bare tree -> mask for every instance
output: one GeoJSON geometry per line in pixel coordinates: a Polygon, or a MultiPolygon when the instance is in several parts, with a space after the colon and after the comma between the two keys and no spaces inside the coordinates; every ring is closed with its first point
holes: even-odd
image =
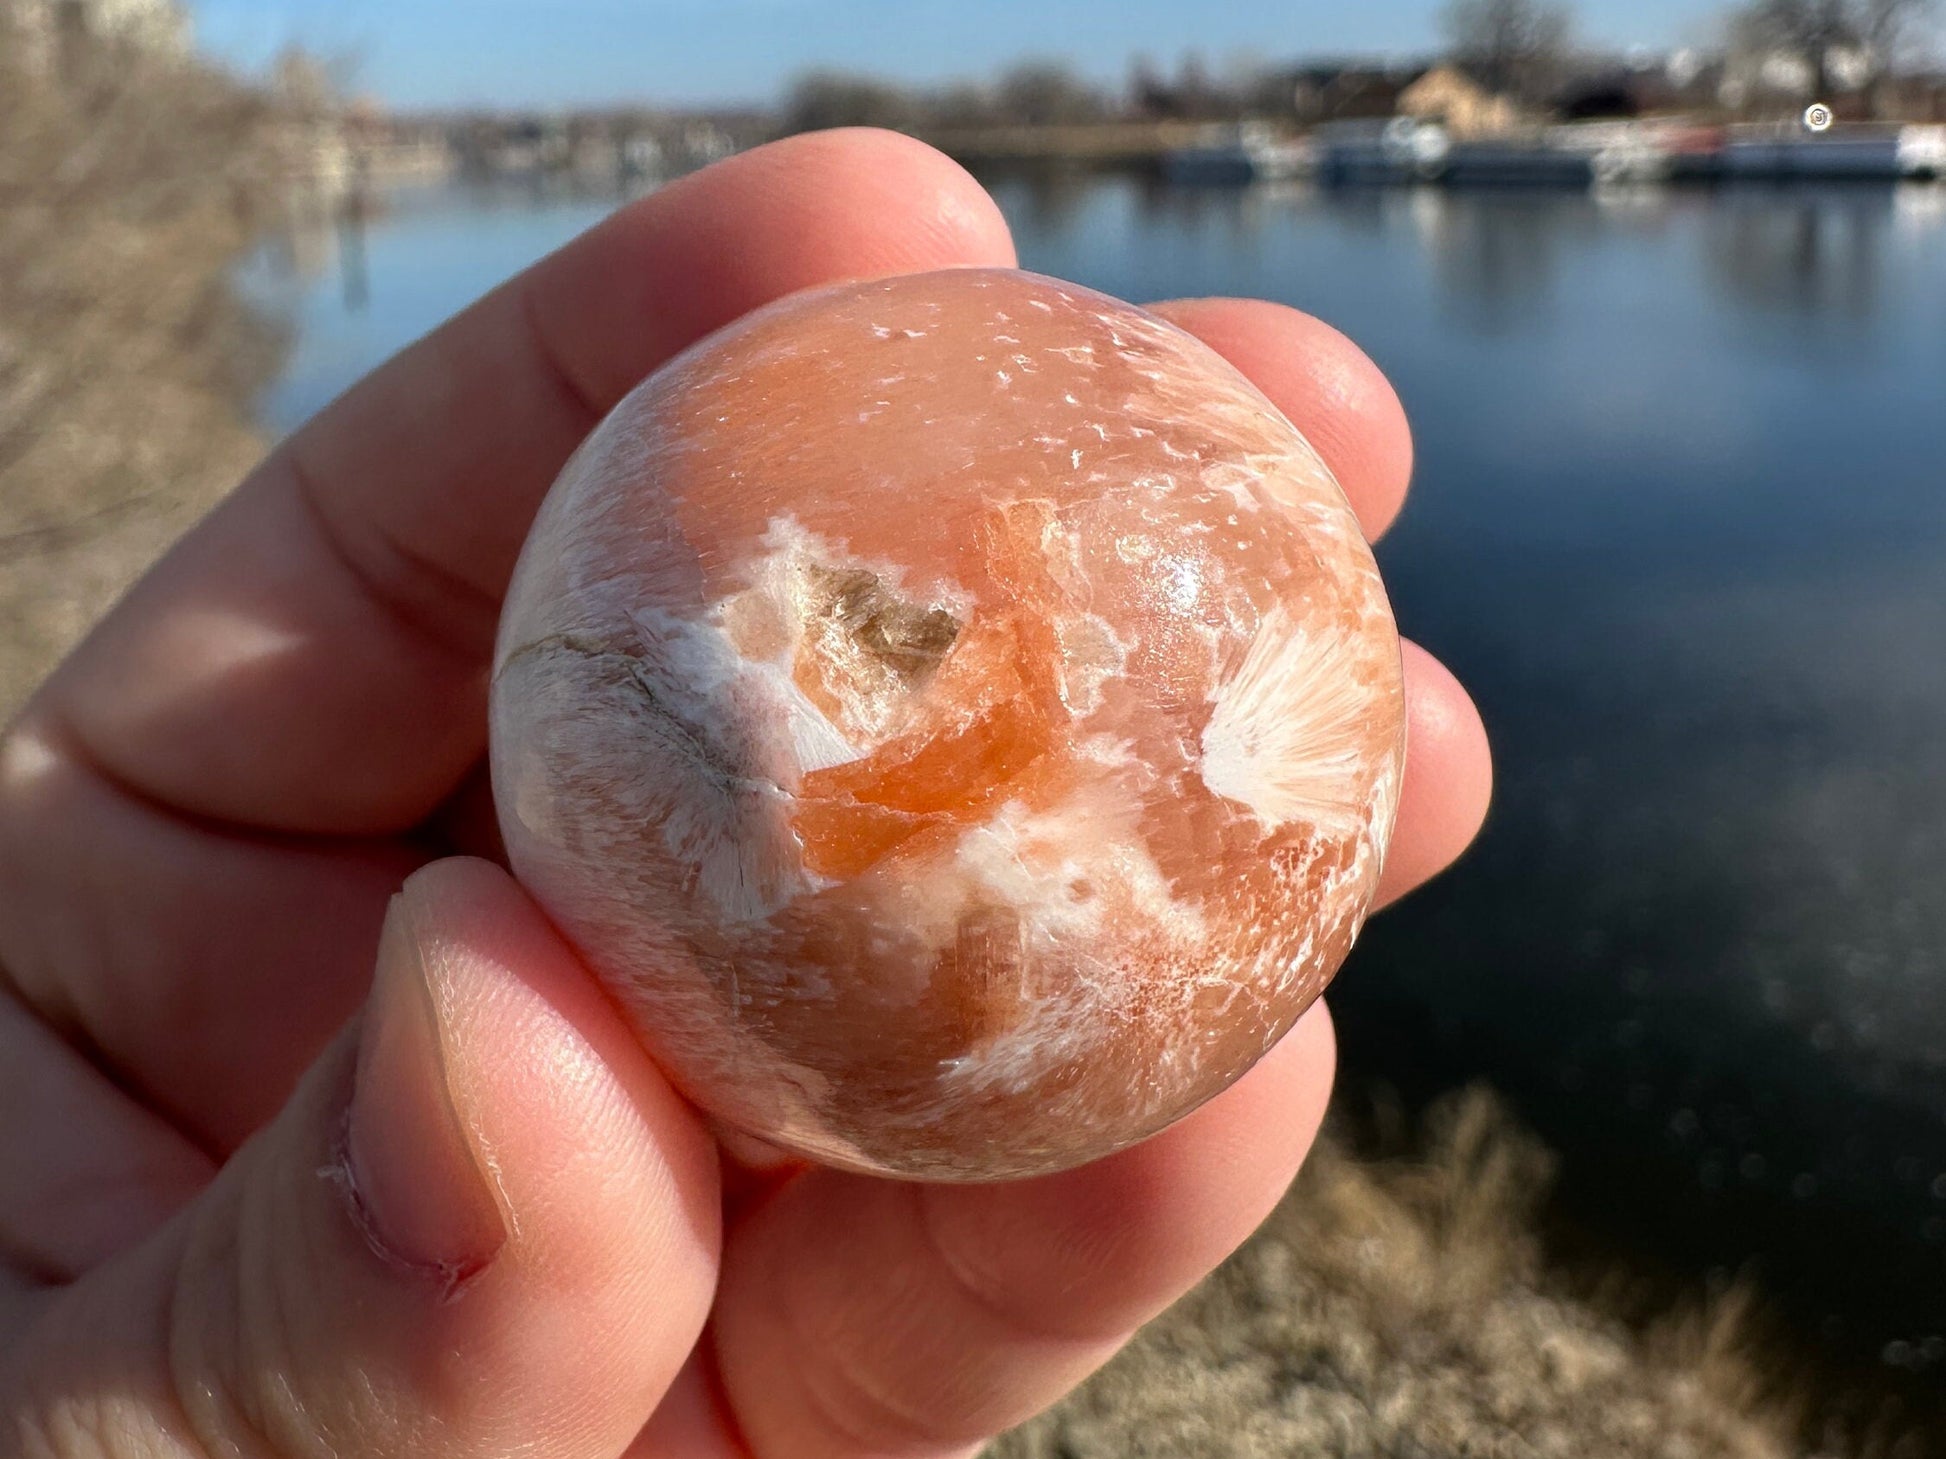
{"type": "Polygon", "coordinates": [[[1206,119],[1224,117],[1233,114],[1233,108],[1223,89],[1213,76],[1201,52],[1191,49],[1180,57],[1176,71],[1175,90],[1178,114],[1189,119],[1206,119]]]}
{"type": "Polygon", "coordinates": [[[1540,98],[1557,83],[1572,45],[1573,17],[1566,5],[1547,0],[1450,0],[1442,15],[1442,24],[1451,42],[1453,57],[1473,71],[1479,80],[1490,88],[1532,100],[1540,98]]]}
{"type": "Polygon", "coordinates": [[[1733,45],[1752,54],[1781,53],[1801,61],[1810,79],[1811,94],[1822,98],[1831,92],[1830,64],[1835,51],[1858,44],[1854,0],[1751,0],[1732,16],[1733,45]]]}
{"type": "Polygon", "coordinates": [[[1936,10],[1936,0],[1750,0],[1731,14],[1732,42],[1742,50],[1779,52],[1799,59],[1810,78],[1813,95],[1824,96],[1831,91],[1831,65],[1835,52],[1850,49],[1861,50],[1874,73],[1882,75],[1898,62],[1921,22],[1936,10]]]}
{"type": "Polygon", "coordinates": [[[1014,66],[1000,80],[997,91],[1000,112],[1006,120],[1020,124],[1045,126],[1082,123],[1100,120],[1108,108],[1100,92],[1057,61],[1027,61],[1014,66]]]}
{"type": "Polygon", "coordinates": [[[1127,105],[1136,116],[1156,116],[1173,114],[1175,103],[1173,89],[1152,57],[1144,52],[1131,59],[1126,87],[1127,105]]]}
{"type": "Polygon", "coordinates": [[[1920,31],[1938,12],[1938,0],[1860,0],[1859,28],[1861,37],[1881,70],[1890,69],[1903,59],[1920,31]]]}
{"type": "Polygon", "coordinates": [[[921,106],[909,91],[875,78],[836,72],[813,72],[799,78],[792,86],[784,108],[785,129],[794,132],[853,126],[868,126],[911,131],[921,119],[921,106]]]}

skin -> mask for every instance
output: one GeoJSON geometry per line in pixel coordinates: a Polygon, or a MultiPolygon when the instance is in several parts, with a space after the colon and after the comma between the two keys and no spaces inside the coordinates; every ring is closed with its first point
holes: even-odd
{"type": "MultiPolygon", "coordinates": [[[[287,442],[161,563],[56,674],[0,743],[0,1449],[59,1459],[197,1455],[859,1456],[960,1454],[1050,1404],[1235,1248],[1279,1199],[1314,1137],[1332,1080],[1333,1036],[1322,1006],[1233,1089],[1151,1142],[1065,1175],[991,1187],[915,1187],[789,1166],[718,1142],[626,1034],[614,1008],[494,857],[483,771],[486,671],[498,601],[532,512],[570,451],[610,404],[674,350],[782,292],[837,279],[1015,259],[1004,222],[970,177],[919,143],[855,131],[793,139],[729,160],[626,209],[384,366],[287,442]]],[[[1412,448],[1398,400],[1369,360],[1319,321],[1263,302],[1194,299],[1162,307],[1245,370],[1318,446],[1374,536],[1404,501],[1412,448]]],[[[1483,818],[1491,779],[1484,734],[1464,690],[1427,654],[1407,647],[1411,751],[1382,900],[1401,896],[1459,854],[1483,818]]]]}

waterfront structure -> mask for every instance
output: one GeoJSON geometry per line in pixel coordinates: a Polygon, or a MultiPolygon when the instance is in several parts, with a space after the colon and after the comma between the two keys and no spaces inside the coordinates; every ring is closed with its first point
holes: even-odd
{"type": "Polygon", "coordinates": [[[1400,95],[1431,68],[1426,63],[1395,64],[1349,61],[1306,63],[1295,68],[1287,77],[1291,115],[1299,125],[1308,126],[1351,120],[1388,119],[1398,114],[1400,95]]]}
{"type": "Polygon", "coordinates": [[[1458,138],[1489,137],[1512,132],[1529,119],[1513,97],[1489,88],[1459,64],[1447,63],[1432,67],[1398,95],[1398,115],[1441,125],[1449,135],[1458,138]]]}

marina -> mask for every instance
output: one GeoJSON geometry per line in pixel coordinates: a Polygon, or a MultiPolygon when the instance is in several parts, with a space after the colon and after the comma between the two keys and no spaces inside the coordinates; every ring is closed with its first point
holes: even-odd
{"type": "Polygon", "coordinates": [[[1176,183],[1229,184],[1311,177],[1328,184],[1418,184],[1579,187],[1636,183],[1778,182],[1791,180],[1934,181],[1946,175],[1946,125],[1850,126],[1821,133],[1773,124],[1703,126],[1680,119],[1557,125],[1526,134],[1470,139],[1457,138],[1438,122],[1399,117],[1384,121],[1327,126],[1300,136],[1282,136],[1259,124],[1212,130],[1204,139],[1164,152],[1157,161],[1163,176],[1176,183]]]}

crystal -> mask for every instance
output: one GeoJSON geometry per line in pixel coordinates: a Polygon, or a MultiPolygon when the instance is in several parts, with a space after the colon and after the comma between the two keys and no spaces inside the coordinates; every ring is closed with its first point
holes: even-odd
{"type": "Polygon", "coordinates": [[[962,269],[842,285],[784,298],[704,340],[648,378],[601,423],[548,496],[523,553],[502,620],[492,697],[492,761],[498,808],[513,869],[602,978],[677,1087],[723,1125],[822,1163],[908,1178],[996,1180],[1077,1165],[1158,1131],[1240,1077],[1316,998],[1347,953],[1371,902],[1396,805],[1405,735],[1398,637],[1375,564],[1343,493],[1301,434],[1216,352],[1154,315],[1080,287],[1015,271],[962,269]]]}

